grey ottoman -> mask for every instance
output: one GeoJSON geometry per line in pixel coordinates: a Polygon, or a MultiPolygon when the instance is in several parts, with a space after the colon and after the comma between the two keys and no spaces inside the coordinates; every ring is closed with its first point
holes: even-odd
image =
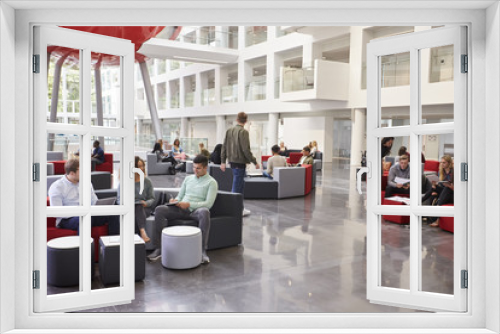
{"type": "MultiPolygon", "coordinates": [[[[53,239],[47,242],[47,281],[49,285],[61,287],[74,286],[78,285],[80,273],[79,272],[79,236],[67,236],[53,239]]],[[[92,278],[94,275],[94,249],[93,240],[91,237],[91,254],[92,278]]]]}
{"type": "Polygon", "coordinates": [[[165,268],[174,269],[187,269],[196,267],[201,264],[202,250],[202,236],[201,231],[198,227],[188,226],[173,226],[162,229],[162,247],[161,251],[162,257],[162,264],[165,268]]]}
{"type": "MultiPolygon", "coordinates": [[[[153,216],[149,216],[151,217],[147,217],[145,227],[146,232],[149,237],[153,236],[156,232],[155,217],[153,216]]],[[[155,245],[154,247],[153,242],[148,242],[150,243],[145,244],[145,249],[148,250],[153,250],[155,249],[155,245]]]]}
{"type": "MultiPolygon", "coordinates": [[[[116,283],[119,283],[120,279],[120,240],[118,236],[101,236],[99,242],[100,249],[99,254],[99,269],[101,280],[104,285],[116,283]]],[[[145,279],[145,259],[146,255],[145,250],[145,243],[138,235],[134,235],[135,251],[135,281],[139,281],[145,279]]]]}

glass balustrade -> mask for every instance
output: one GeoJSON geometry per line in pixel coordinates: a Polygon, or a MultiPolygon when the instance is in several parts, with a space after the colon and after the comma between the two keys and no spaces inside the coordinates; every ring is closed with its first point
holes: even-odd
{"type": "Polygon", "coordinates": [[[255,80],[250,82],[246,84],[245,91],[246,101],[251,101],[262,100],[266,99],[266,78],[267,77],[264,76],[260,77],[254,77],[255,80]]]}
{"type": "Polygon", "coordinates": [[[234,103],[238,102],[238,85],[236,84],[231,85],[222,86],[221,89],[221,97],[222,103],[234,103]]]}
{"type": "Polygon", "coordinates": [[[185,107],[194,107],[195,96],[195,92],[189,92],[185,93],[185,102],[184,100],[185,107]]]}
{"type": "Polygon", "coordinates": [[[283,92],[286,93],[290,92],[310,89],[314,89],[314,82],[315,68],[283,68],[283,75],[282,79],[283,83],[283,92]]]}
{"type": "MultiPolygon", "coordinates": [[[[207,45],[215,47],[219,47],[233,49],[238,49],[238,31],[237,27],[229,27],[229,30],[219,30],[214,26],[209,27],[201,27],[194,29],[183,29],[189,31],[184,34],[181,30],[181,34],[177,37],[176,41],[185,43],[203,45],[207,45]]],[[[160,34],[156,38],[165,39],[169,39],[171,36],[164,36],[160,34]]]]}
{"type": "Polygon", "coordinates": [[[170,101],[170,108],[179,108],[180,104],[179,103],[179,95],[177,94],[178,95],[171,96],[170,101]]]}
{"type": "Polygon", "coordinates": [[[202,104],[203,106],[214,105],[215,103],[215,88],[209,88],[211,89],[206,89],[202,91],[202,104]]]}

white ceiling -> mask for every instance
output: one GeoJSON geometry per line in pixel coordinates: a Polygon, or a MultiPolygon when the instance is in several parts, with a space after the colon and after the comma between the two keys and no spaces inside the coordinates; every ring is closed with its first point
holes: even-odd
{"type": "Polygon", "coordinates": [[[80,0],[54,0],[50,1],[42,0],[5,0],[3,2],[16,9],[69,9],[96,8],[149,9],[169,8],[208,9],[308,9],[314,8],[323,9],[369,9],[373,8],[382,9],[396,8],[401,9],[477,9],[486,8],[499,1],[466,0],[462,1],[452,0],[439,0],[429,1],[407,0],[384,1],[372,0],[327,0],[319,1],[313,0],[309,1],[299,0],[223,0],[221,1],[203,0],[192,1],[188,0],[158,0],[154,1],[148,0],[88,0],[84,1],[80,0]]]}

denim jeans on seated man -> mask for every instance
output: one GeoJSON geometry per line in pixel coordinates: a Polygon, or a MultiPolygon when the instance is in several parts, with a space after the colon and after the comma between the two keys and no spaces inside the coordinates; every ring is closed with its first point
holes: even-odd
{"type": "MultiPolygon", "coordinates": [[[[120,235],[120,216],[91,216],[91,227],[105,225],[105,223],[108,223],[108,235],[120,235]]],[[[68,218],[63,218],[59,223],[58,227],[64,229],[76,230],[79,235],[80,217],[70,217],[68,218]]]]}
{"type": "Polygon", "coordinates": [[[237,193],[244,194],[245,180],[244,181],[246,170],[246,165],[244,164],[234,163],[230,162],[233,175],[232,193],[237,193]]]}

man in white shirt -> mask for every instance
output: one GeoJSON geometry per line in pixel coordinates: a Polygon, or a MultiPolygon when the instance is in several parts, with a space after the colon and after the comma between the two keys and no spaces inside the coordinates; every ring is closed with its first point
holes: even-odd
{"type": "MultiPolygon", "coordinates": [[[[79,193],[79,159],[69,159],[64,166],[66,174],[58,180],[52,184],[49,190],[50,206],[80,206],[79,193]]],[[[120,221],[119,216],[92,216],[91,221],[91,226],[101,226],[108,222],[108,235],[119,235],[120,221]]],[[[56,220],[56,225],[58,228],[74,230],[79,233],[80,221],[80,217],[58,217],[56,220]]],[[[91,184],[91,204],[94,206],[98,199],[91,184]]]]}
{"type": "Polygon", "coordinates": [[[263,175],[269,177],[267,178],[273,179],[273,169],[277,167],[286,167],[287,165],[286,158],[280,155],[280,148],[278,145],[274,145],[271,149],[273,153],[273,156],[268,159],[267,164],[267,169],[263,174],[263,175]]]}

